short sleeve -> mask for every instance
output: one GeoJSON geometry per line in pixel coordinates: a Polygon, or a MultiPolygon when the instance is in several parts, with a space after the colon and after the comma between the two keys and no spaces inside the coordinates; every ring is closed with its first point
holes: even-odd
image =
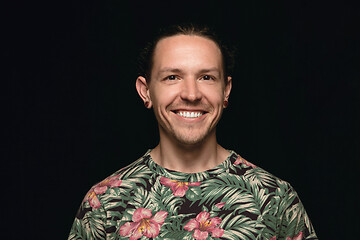
{"type": "Polygon", "coordinates": [[[304,240],[302,239],[310,240],[314,240],[318,239],[308,216],[303,205],[294,189],[290,186],[289,190],[285,193],[283,197],[279,207],[280,211],[280,227],[277,232],[277,240],[304,240]]]}
{"type": "Polygon", "coordinates": [[[101,240],[106,239],[105,222],[106,224],[106,213],[103,207],[101,206],[97,208],[91,207],[87,201],[82,203],[77,213],[75,218],[69,235],[68,240],[101,240]]]}

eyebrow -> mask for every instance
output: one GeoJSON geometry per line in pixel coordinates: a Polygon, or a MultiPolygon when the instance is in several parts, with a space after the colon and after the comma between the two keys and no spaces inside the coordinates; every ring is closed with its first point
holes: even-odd
{"type": "Polygon", "coordinates": [[[171,68],[167,67],[162,69],[159,71],[160,74],[166,72],[173,72],[177,73],[182,72],[180,69],[176,68],[171,68]]]}
{"type": "MultiPolygon", "coordinates": [[[[184,71],[180,70],[182,69],[174,68],[167,67],[162,69],[159,72],[159,74],[166,72],[180,73],[184,71]]],[[[205,69],[201,69],[199,72],[199,73],[216,72],[220,73],[219,69],[215,67],[211,68],[205,69]]]]}
{"type": "Polygon", "coordinates": [[[215,67],[212,68],[199,70],[201,71],[198,72],[200,73],[215,72],[216,72],[220,73],[219,69],[215,67]]]}

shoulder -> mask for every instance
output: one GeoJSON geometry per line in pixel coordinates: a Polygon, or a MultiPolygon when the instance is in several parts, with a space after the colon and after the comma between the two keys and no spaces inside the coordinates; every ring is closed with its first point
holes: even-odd
{"type": "Polygon", "coordinates": [[[238,155],[236,159],[233,163],[235,170],[233,174],[241,181],[243,181],[244,188],[251,194],[260,202],[266,203],[265,205],[273,210],[276,209],[274,213],[275,215],[277,214],[281,215],[287,212],[291,213],[296,212],[297,215],[303,211],[303,207],[299,197],[297,193],[294,189],[289,182],[285,181],[260,167],[253,164],[238,155]]]}
{"type": "MultiPolygon", "coordinates": [[[[115,172],[96,184],[92,186],[85,196],[76,215],[70,235],[68,239],[75,239],[79,236],[84,237],[81,239],[106,239],[107,232],[106,228],[111,227],[113,222],[108,220],[108,211],[112,209],[118,209],[120,213],[121,210],[126,208],[126,201],[130,198],[131,192],[140,183],[151,175],[149,170],[144,163],[147,155],[145,154],[144,156],[138,159],[129,165],[115,172]]],[[[118,213],[110,217],[115,219],[119,218],[118,213]]]]}
{"type": "Polygon", "coordinates": [[[128,165],[118,170],[101,181],[96,184],[92,186],[85,196],[83,201],[83,205],[87,206],[93,209],[97,209],[105,207],[106,202],[113,198],[120,198],[125,195],[128,195],[131,190],[135,189],[137,185],[147,181],[151,176],[152,172],[143,161],[146,161],[147,153],[145,155],[128,165]]]}
{"type": "Polygon", "coordinates": [[[245,181],[253,188],[259,189],[263,189],[269,192],[273,192],[275,196],[282,196],[290,192],[295,192],[292,186],[287,182],[276,176],[264,169],[248,161],[238,154],[232,161],[232,167],[235,169],[234,174],[240,176],[245,181]]]}

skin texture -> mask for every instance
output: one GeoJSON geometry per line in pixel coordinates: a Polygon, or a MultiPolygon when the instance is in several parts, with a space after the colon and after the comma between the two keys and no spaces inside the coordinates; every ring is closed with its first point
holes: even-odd
{"type": "Polygon", "coordinates": [[[136,87],[147,108],[153,108],[159,126],[160,142],[151,154],[155,162],[167,168],[184,172],[192,172],[203,171],[215,166],[225,160],[229,153],[216,142],[216,126],[221,117],[224,106],[224,101],[228,100],[231,89],[231,78],[227,76],[227,83],[225,85],[220,48],[211,40],[199,36],[178,35],[161,39],[155,48],[153,68],[151,74],[151,81],[147,81],[144,77],[137,77],[136,87]],[[178,115],[181,112],[189,112],[200,113],[202,116],[190,118],[178,115]]]}

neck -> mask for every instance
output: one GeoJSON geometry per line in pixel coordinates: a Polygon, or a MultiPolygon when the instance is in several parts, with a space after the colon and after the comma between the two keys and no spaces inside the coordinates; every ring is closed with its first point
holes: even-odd
{"type": "Polygon", "coordinates": [[[214,133],[210,135],[200,143],[194,144],[185,144],[176,142],[175,140],[164,137],[160,137],[160,141],[157,147],[152,150],[151,155],[152,159],[158,164],[163,167],[168,169],[180,172],[191,173],[201,172],[212,168],[218,165],[222,162],[228,157],[229,153],[222,147],[217,143],[216,138],[215,129],[214,133]]]}

